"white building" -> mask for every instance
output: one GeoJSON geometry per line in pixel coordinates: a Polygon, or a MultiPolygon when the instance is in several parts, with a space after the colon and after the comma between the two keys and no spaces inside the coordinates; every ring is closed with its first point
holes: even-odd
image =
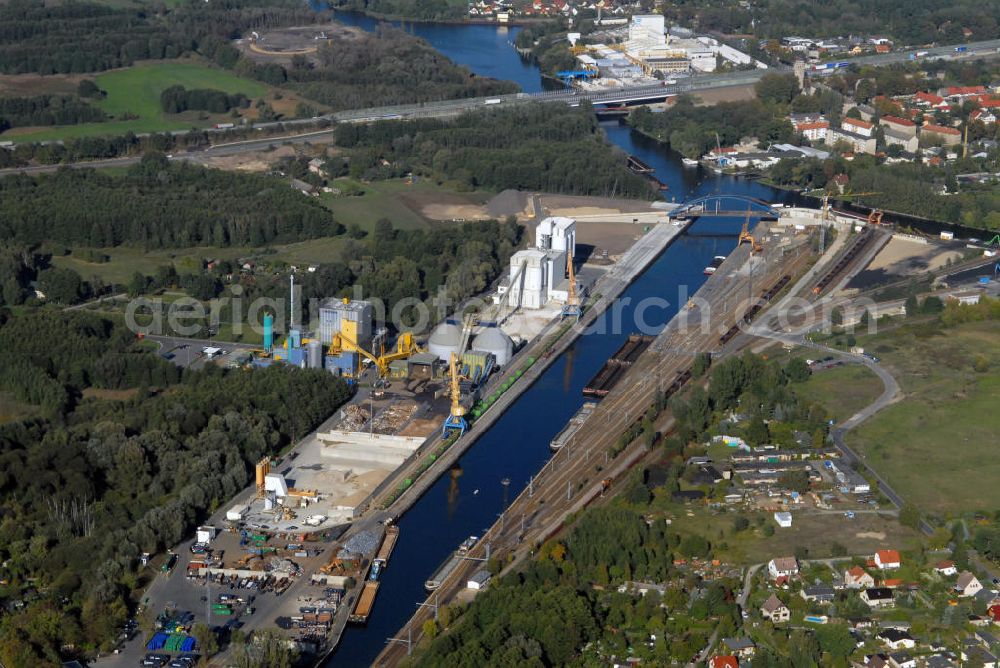
{"type": "Polygon", "coordinates": [[[548,217],[541,221],[536,229],[534,248],[518,251],[511,258],[508,278],[500,286],[494,300],[495,304],[505,300],[507,304],[533,309],[543,308],[550,300],[564,301],[568,299],[567,267],[570,254],[575,255],[576,237],[575,220],[567,217],[548,217]]]}
{"type": "Polygon", "coordinates": [[[665,17],[661,15],[634,15],[629,25],[627,50],[632,51],[643,51],[653,49],[663,49],[666,45],[665,17]]]}

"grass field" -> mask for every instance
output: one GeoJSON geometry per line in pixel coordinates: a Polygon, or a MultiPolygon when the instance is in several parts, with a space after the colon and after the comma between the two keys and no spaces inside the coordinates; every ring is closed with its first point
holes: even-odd
{"type": "Polygon", "coordinates": [[[214,123],[232,121],[228,114],[210,115],[193,112],[166,115],[160,107],[160,96],[163,90],[173,85],[182,85],[189,89],[202,88],[221,90],[231,94],[242,93],[253,99],[269,95],[269,87],[258,82],[240,78],[229,72],[194,61],[171,61],[146,63],[97,75],[94,81],[108,96],[95,104],[117,119],[127,112],[139,116],[134,119],[54,127],[20,128],[4,133],[4,137],[19,141],[36,141],[77,138],[86,136],[119,135],[129,131],[138,133],[166,131],[208,126],[214,123]]]}
{"type": "Polygon", "coordinates": [[[445,190],[428,180],[421,180],[409,186],[401,179],[368,183],[361,183],[347,179],[337,179],[331,185],[335,187],[346,185],[364,190],[361,196],[337,197],[327,194],[321,197],[324,204],[333,211],[336,218],[345,224],[356,223],[367,231],[372,230],[376,221],[383,218],[391,220],[396,228],[413,229],[427,225],[428,221],[416,210],[425,204],[442,201],[482,204],[493,194],[483,192],[461,193],[445,190]]]}
{"type": "Polygon", "coordinates": [[[746,514],[751,521],[751,529],[734,533],[733,523],[737,513],[716,513],[702,506],[692,506],[671,514],[671,530],[681,534],[696,533],[706,538],[713,546],[713,556],[731,563],[749,564],[766,562],[775,556],[794,554],[797,547],[807,548],[811,558],[827,558],[833,556],[834,543],[845,546],[851,554],[866,554],[888,545],[898,549],[911,549],[919,543],[919,533],[903,526],[892,516],[873,513],[860,513],[852,520],[845,519],[840,512],[819,513],[814,511],[793,513],[793,525],[787,528],[776,527],[771,513],[746,514]],[[765,536],[762,530],[756,527],[757,516],[777,528],[772,536],[765,536]]]}
{"type": "Polygon", "coordinates": [[[904,498],[913,502],[925,512],[942,515],[1000,508],[1000,488],[995,484],[1000,475],[1000,460],[996,455],[997,436],[1000,432],[1000,412],[996,409],[1000,392],[1000,329],[996,322],[969,323],[940,331],[935,325],[907,326],[892,332],[859,339],[859,344],[877,353],[897,378],[906,396],[905,400],[889,407],[851,433],[848,439],[904,498]],[[978,372],[972,367],[979,356],[990,366],[986,372],[978,372]]]}
{"type": "Polygon", "coordinates": [[[876,399],[883,392],[883,385],[877,376],[862,365],[847,365],[813,373],[809,380],[794,387],[795,392],[805,399],[821,404],[838,423],[850,417],[876,399]]]}
{"type": "Polygon", "coordinates": [[[0,424],[30,417],[38,413],[39,409],[34,406],[20,402],[6,392],[0,392],[0,424]]]}

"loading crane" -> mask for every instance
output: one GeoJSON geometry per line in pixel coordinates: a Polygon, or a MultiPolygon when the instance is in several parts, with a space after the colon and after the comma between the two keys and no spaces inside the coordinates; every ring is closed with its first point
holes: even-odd
{"type": "Polygon", "coordinates": [[[451,406],[449,416],[445,421],[442,428],[442,439],[447,438],[453,430],[459,431],[459,436],[463,435],[468,427],[468,424],[464,417],[466,410],[460,403],[461,395],[459,384],[460,378],[457,367],[458,357],[453,351],[450,356],[450,388],[451,406]]]}
{"type": "Polygon", "coordinates": [[[400,359],[406,359],[415,354],[421,352],[411,332],[403,332],[397,339],[395,352],[386,353],[384,343],[380,344],[380,351],[377,355],[362,348],[358,343],[342,332],[334,335],[331,349],[337,351],[346,349],[355,350],[360,354],[373,362],[377,369],[381,379],[388,376],[390,363],[400,359]]]}
{"type": "Polygon", "coordinates": [[[574,268],[573,248],[567,249],[568,289],[568,294],[566,303],[562,310],[562,317],[576,317],[578,320],[582,313],[580,301],[576,288],[576,282],[574,268]]]}

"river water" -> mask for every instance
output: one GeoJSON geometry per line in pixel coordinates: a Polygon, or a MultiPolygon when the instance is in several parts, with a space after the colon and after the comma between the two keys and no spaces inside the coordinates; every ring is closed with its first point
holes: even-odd
{"type": "MultiPolygon", "coordinates": [[[[460,542],[470,535],[481,535],[497,518],[504,501],[503,478],[510,479],[509,498],[513,499],[550,456],[548,443],[582,404],[582,388],[627,336],[638,329],[634,321],[634,304],[647,297],[660,297],[671,303],[669,307],[644,311],[645,326],[658,331],[676,312],[681,285],[692,293],[706,280],[702,271],[715,254],[726,254],[734,247],[741,220],[697,221],[688,233],[677,239],[623,294],[622,327],[614,328],[606,318],[607,332],[584,335],[546,371],[543,375],[461,459],[459,469],[442,478],[399,520],[400,538],[383,576],[379,594],[366,627],[348,627],[337,650],[326,665],[347,668],[368,665],[426,597],[423,583],[460,542]]],[[[516,81],[527,92],[538,92],[544,87],[537,67],[522,60],[510,44],[519,28],[472,25],[450,25],[396,22],[398,26],[426,40],[448,57],[481,75],[516,81]]],[[[751,181],[683,167],[677,154],[615,122],[603,124],[610,141],[655,168],[655,176],[670,187],[665,196],[681,201],[703,194],[722,193],[746,195],[773,201],[785,201],[787,194],[751,181]]],[[[337,13],[338,20],[371,31],[379,22],[361,14],[337,13]]]]}

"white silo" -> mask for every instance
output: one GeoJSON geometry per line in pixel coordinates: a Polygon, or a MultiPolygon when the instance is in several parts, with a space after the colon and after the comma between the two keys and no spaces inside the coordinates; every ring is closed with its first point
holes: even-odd
{"type": "Polygon", "coordinates": [[[484,329],[476,336],[472,347],[476,350],[491,353],[494,355],[497,365],[502,367],[506,365],[511,359],[513,352],[513,342],[509,336],[496,327],[489,327],[484,329]]]}
{"type": "Polygon", "coordinates": [[[459,325],[446,321],[438,325],[431,334],[428,341],[428,351],[437,356],[441,361],[449,362],[451,353],[459,353],[462,336],[462,331],[459,325]]]}

